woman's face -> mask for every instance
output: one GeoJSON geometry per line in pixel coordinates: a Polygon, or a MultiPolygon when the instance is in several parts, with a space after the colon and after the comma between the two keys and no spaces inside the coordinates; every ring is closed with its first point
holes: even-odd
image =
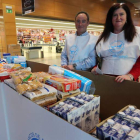
{"type": "Polygon", "coordinates": [[[114,30],[120,30],[121,31],[126,22],[127,16],[125,10],[122,8],[117,9],[116,11],[114,11],[112,19],[112,23],[114,27],[114,30]]]}

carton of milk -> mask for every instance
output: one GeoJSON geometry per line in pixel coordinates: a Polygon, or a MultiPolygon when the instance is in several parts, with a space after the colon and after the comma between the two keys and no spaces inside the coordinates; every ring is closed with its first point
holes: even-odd
{"type": "Polygon", "coordinates": [[[77,108],[77,109],[70,111],[72,112],[67,113],[67,121],[72,124],[76,126],[81,129],[82,129],[82,123],[81,119],[82,121],[81,108],[77,108]]]}
{"type": "Polygon", "coordinates": [[[82,115],[82,130],[86,132],[89,132],[92,128],[92,124],[91,111],[92,110],[91,107],[91,103],[90,102],[85,104],[81,107],[82,115]]]}
{"type": "Polygon", "coordinates": [[[100,107],[100,96],[98,96],[94,97],[94,98],[91,102],[91,113],[92,125],[92,129],[99,123],[99,119],[100,107]]]}

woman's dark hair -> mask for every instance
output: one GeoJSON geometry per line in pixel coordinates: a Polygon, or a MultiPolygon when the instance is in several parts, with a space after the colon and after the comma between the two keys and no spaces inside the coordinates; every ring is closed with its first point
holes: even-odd
{"type": "Polygon", "coordinates": [[[80,14],[85,14],[87,17],[87,21],[89,21],[89,17],[88,13],[87,13],[83,11],[79,12],[78,12],[75,17],[75,19],[76,21],[76,17],[80,14]]]}
{"type": "Polygon", "coordinates": [[[112,23],[112,19],[114,11],[120,8],[124,9],[126,13],[126,18],[127,16],[126,21],[127,21],[124,26],[123,28],[124,32],[125,38],[128,42],[132,42],[134,37],[136,34],[136,30],[133,24],[129,7],[125,4],[118,4],[120,3],[113,5],[109,10],[107,14],[106,21],[104,26],[104,30],[100,37],[99,38],[96,44],[96,47],[98,43],[103,39],[105,41],[107,40],[110,34],[110,32],[113,32],[114,30],[113,24],[112,23]]]}

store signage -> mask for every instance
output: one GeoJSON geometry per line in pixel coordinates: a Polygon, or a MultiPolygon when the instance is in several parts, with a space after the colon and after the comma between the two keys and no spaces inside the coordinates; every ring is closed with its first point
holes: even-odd
{"type": "Polygon", "coordinates": [[[6,6],[6,13],[12,13],[12,6],[6,6]]]}
{"type": "Polygon", "coordinates": [[[23,16],[25,14],[31,13],[35,11],[34,0],[22,0],[22,12],[23,16]]]}

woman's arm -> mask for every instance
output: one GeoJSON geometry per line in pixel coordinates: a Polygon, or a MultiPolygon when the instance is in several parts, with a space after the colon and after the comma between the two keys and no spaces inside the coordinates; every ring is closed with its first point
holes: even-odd
{"type": "Polygon", "coordinates": [[[128,74],[119,76],[116,77],[115,81],[118,82],[123,82],[124,80],[128,80],[132,81],[132,80],[136,81],[140,75],[140,56],[139,56],[136,62],[128,74]]]}
{"type": "Polygon", "coordinates": [[[133,75],[134,81],[136,81],[140,75],[140,56],[139,56],[136,62],[133,67],[129,73],[129,74],[133,75]]]}

